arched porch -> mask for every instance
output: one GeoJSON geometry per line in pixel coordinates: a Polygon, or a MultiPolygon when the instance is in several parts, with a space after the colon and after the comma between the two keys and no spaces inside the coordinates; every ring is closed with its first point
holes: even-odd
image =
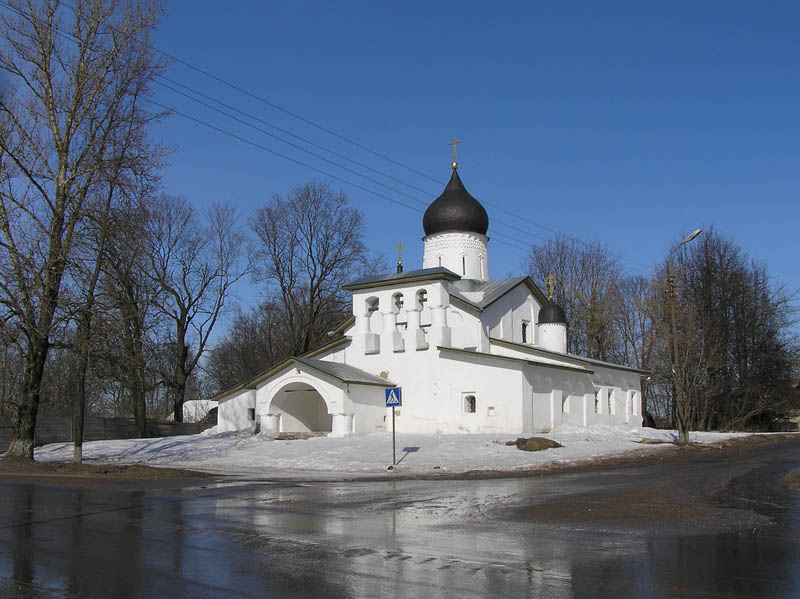
{"type": "Polygon", "coordinates": [[[280,415],[280,432],[289,433],[332,432],[332,416],[322,395],[310,384],[299,382],[293,382],[284,386],[276,392],[271,401],[268,408],[268,413],[280,415]]]}

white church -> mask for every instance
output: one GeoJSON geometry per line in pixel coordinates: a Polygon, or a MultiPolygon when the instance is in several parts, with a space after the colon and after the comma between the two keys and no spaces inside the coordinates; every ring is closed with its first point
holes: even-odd
{"type": "Polygon", "coordinates": [[[254,378],[218,394],[218,432],[252,429],[259,422],[261,434],[327,432],[331,436],[363,435],[392,429],[392,409],[386,407],[386,388],[400,387],[402,406],[396,409],[395,430],[407,433],[497,433],[518,434],[550,432],[562,425],[607,424],[621,426],[641,426],[641,378],[647,372],[566,353],[568,329],[564,311],[547,297],[529,277],[491,280],[489,276],[487,211],[464,187],[453,162],[451,179],[442,194],[428,207],[423,217],[424,255],[421,269],[390,274],[354,280],[343,288],[352,293],[352,317],[335,331],[336,338],[306,354],[290,358],[254,378]]]}

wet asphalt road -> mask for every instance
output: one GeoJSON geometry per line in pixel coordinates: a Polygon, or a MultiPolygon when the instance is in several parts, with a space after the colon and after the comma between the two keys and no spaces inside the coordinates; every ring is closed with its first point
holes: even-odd
{"type": "Polygon", "coordinates": [[[555,473],[508,479],[325,483],[206,482],[187,488],[111,488],[53,481],[0,481],[0,597],[316,597],[616,597],[800,597],[800,496],[779,481],[800,464],[800,439],[721,450],[690,451],[645,464],[555,473]]]}

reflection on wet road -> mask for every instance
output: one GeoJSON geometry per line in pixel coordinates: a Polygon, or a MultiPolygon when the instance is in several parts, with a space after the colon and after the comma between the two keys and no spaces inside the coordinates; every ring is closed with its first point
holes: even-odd
{"type": "Polygon", "coordinates": [[[799,497],[777,481],[800,463],[797,443],[785,443],[722,460],[704,455],[692,460],[599,472],[567,473],[512,479],[289,484],[249,483],[209,485],[175,491],[121,491],[24,483],[0,482],[0,597],[460,597],[638,597],[661,596],[736,597],[800,597],[799,497]],[[709,512],[725,526],[709,526],[671,514],[633,521],[617,518],[614,503],[641,496],[657,479],[696,501],[714,500],[709,512]],[[569,505],[592,506],[601,517],[569,511],[569,505]]]}

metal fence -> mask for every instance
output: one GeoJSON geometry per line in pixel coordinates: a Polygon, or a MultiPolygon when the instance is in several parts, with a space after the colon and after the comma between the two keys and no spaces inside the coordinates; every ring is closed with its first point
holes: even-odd
{"type": "MultiPolygon", "coordinates": [[[[140,438],[134,419],[88,417],[85,422],[84,431],[84,441],[124,439],[140,438]]],[[[35,446],[51,443],[72,441],[72,422],[70,417],[44,416],[38,418],[35,433],[35,446]]],[[[147,437],[153,438],[196,434],[211,427],[214,423],[182,423],[147,421],[147,437]]],[[[10,426],[0,426],[0,452],[5,451],[10,443],[14,428],[10,426]]]]}

